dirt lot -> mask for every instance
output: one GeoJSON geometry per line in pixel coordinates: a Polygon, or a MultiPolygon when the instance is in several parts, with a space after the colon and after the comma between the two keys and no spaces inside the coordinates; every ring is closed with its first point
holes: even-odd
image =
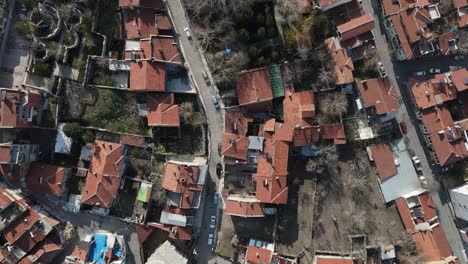
{"type": "Polygon", "coordinates": [[[218,236],[218,244],[216,250],[216,254],[229,258],[233,256],[235,249],[231,243],[235,234],[237,234],[239,239],[243,237],[248,239],[253,238],[266,241],[273,241],[273,233],[275,224],[275,217],[255,218],[248,218],[234,217],[224,214],[222,215],[221,226],[218,236]]]}
{"type": "Polygon", "coordinates": [[[314,228],[313,237],[315,250],[347,251],[350,245],[348,235],[365,234],[369,245],[392,244],[399,239],[404,230],[395,205],[387,207],[384,203],[379,190],[375,168],[370,165],[365,153],[361,149],[360,162],[361,166],[366,168],[360,173],[354,173],[353,166],[358,158],[353,151],[345,150],[341,155],[334,169],[330,169],[325,173],[318,176],[317,195],[314,217],[314,228]]]}
{"type": "Polygon", "coordinates": [[[316,180],[311,174],[305,173],[304,168],[305,161],[301,160],[294,160],[290,170],[290,176],[288,204],[284,207],[280,208],[279,213],[278,240],[278,253],[288,256],[297,256],[304,248],[311,249],[312,243],[313,217],[314,202],[315,198],[316,180]]]}

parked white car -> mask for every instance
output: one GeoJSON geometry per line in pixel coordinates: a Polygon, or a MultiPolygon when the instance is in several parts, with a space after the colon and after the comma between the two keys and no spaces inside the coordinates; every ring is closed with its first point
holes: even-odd
{"type": "Polygon", "coordinates": [[[458,60],[456,61],[464,59],[464,55],[456,55],[454,58],[454,60],[458,60]]]}
{"type": "Polygon", "coordinates": [[[213,245],[214,235],[210,233],[208,237],[208,245],[211,245],[209,246],[213,245]]]}
{"type": "Polygon", "coordinates": [[[431,68],[430,70],[429,68],[429,73],[433,74],[437,74],[441,72],[441,70],[437,68],[431,68]]]}
{"type": "Polygon", "coordinates": [[[210,228],[214,229],[216,224],[216,216],[212,215],[214,216],[211,216],[210,221],[210,228]]]}
{"type": "Polygon", "coordinates": [[[188,39],[191,39],[192,37],[190,30],[187,26],[186,28],[185,26],[184,31],[188,39]]]}
{"type": "Polygon", "coordinates": [[[415,72],[414,75],[417,76],[425,76],[426,74],[426,72],[424,71],[417,71],[419,72],[415,72]]]}

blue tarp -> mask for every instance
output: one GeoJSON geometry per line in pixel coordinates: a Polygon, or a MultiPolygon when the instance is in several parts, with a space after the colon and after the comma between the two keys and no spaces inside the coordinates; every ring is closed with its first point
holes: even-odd
{"type": "Polygon", "coordinates": [[[108,249],[106,245],[107,235],[103,234],[95,234],[94,237],[94,242],[91,246],[89,253],[88,261],[95,261],[100,264],[106,264],[105,259],[101,257],[101,255],[105,257],[106,253],[107,253],[108,249]]]}

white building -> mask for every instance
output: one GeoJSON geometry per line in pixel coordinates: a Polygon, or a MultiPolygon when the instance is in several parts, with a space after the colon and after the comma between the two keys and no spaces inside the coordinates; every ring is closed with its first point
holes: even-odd
{"type": "Polygon", "coordinates": [[[466,221],[468,221],[468,184],[466,184],[459,187],[450,190],[450,194],[452,202],[453,210],[454,210],[457,217],[466,221]]]}

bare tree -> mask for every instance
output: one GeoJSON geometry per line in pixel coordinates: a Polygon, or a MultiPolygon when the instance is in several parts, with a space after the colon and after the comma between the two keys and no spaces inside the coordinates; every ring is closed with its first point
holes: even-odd
{"type": "Polygon", "coordinates": [[[319,85],[322,85],[327,87],[328,88],[334,87],[335,85],[336,75],[334,69],[331,69],[327,67],[323,66],[320,70],[318,76],[319,85]]]}
{"type": "Polygon", "coordinates": [[[195,112],[192,102],[184,102],[179,106],[180,112],[180,114],[184,123],[192,125],[198,125],[202,124],[206,121],[205,120],[203,116],[200,112],[195,112]]]}
{"type": "Polygon", "coordinates": [[[452,1],[440,1],[438,5],[438,8],[441,14],[441,15],[446,16],[450,13],[455,9],[452,1]]]}
{"type": "Polygon", "coordinates": [[[460,52],[465,55],[468,55],[468,30],[464,29],[466,30],[460,30],[459,33],[459,37],[458,44],[460,52]]]}
{"type": "MultiPolygon", "coordinates": [[[[377,51],[373,50],[367,54],[363,61],[363,70],[365,73],[372,72],[376,72],[378,67],[379,57],[377,54],[377,51]]],[[[384,48],[385,50],[385,47],[384,48]]]]}
{"type": "Polygon", "coordinates": [[[218,20],[215,24],[211,24],[203,30],[195,33],[200,45],[204,51],[211,49],[217,49],[222,48],[223,44],[224,37],[226,32],[230,32],[232,28],[232,22],[229,16],[225,16],[220,20],[218,20]]]}
{"type": "Polygon", "coordinates": [[[222,52],[212,55],[207,55],[207,59],[214,78],[217,83],[221,82],[228,83],[232,82],[237,74],[242,70],[246,68],[250,61],[248,55],[244,52],[240,51],[235,53],[232,57],[225,56],[222,52]]]}
{"type": "Polygon", "coordinates": [[[319,100],[319,108],[322,113],[327,115],[334,116],[339,116],[346,112],[348,107],[348,101],[346,95],[338,92],[329,92],[319,100]]]}

